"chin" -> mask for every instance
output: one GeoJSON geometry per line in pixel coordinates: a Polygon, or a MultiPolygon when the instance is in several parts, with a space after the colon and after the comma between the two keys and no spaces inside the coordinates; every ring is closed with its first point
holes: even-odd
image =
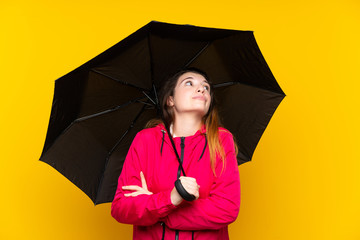
{"type": "Polygon", "coordinates": [[[208,111],[203,110],[199,110],[198,112],[199,114],[202,118],[206,115],[208,111]]]}

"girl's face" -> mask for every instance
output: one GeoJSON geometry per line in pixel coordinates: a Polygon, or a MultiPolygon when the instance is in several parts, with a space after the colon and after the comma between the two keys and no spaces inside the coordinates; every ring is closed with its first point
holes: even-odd
{"type": "Polygon", "coordinates": [[[208,112],[210,105],[211,101],[210,90],[210,86],[206,79],[200,74],[191,72],[187,72],[180,76],[175,87],[173,96],[170,96],[167,102],[168,106],[173,107],[175,114],[190,112],[198,113],[203,117],[208,112]]]}

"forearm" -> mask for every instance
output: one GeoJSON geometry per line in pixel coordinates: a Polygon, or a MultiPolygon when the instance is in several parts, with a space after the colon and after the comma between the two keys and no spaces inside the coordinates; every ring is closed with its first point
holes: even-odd
{"type": "Polygon", "coordinates": [[[164,218],[164,221],[167,226],[173,229],[186,230],[195,230],[218,229],[226,226],[236,220],[237,215],[238,217],[240,202],[240,188],[238,192],[239,193],[235,192],[232,198],[222,198],[221,196],[217,196],[209,197],[205,199],[199,199],[193,202],[187,202],[172,212],[164,218]]]}
{"type": "Polygon", "coordinates": [[[111,214],[118,222],[130,224],[146,226],[154,224],[159,221],[160,218],[163,218],[176,208],[171,202],[170,195],[170,191],[164,191],[166,192],[155,193],[157,194],[147,195],[143,194],[135,197],[126,197],[121,193],[117,193],[111,207],[111,214]]]}

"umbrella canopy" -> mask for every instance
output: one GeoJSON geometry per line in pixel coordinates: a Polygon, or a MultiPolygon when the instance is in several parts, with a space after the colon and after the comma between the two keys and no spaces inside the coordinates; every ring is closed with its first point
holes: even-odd
{"type": "Polygon", "coordinates": [[[206,72],[215,88],[214,92],[223,126],[232,132],[236,139],[239,150],[237,158],[239,164],[250,161],[257,144],[278,105],[285,96],[271,72],[258,47],[252,31],[242,31],[208,28],[185,25],[179,25],[157,22],[151,22],[112,47],[71,72],[55,81],[55,91],[49,125],[44,147],[40,159],[56,169],[86,193],[95,204],[113,201],[118,179],[129,147],[136,133],[145,127],[146,121],[157,117],[157,92],[167,78],[184,67],[195,67],[206,72]]]}

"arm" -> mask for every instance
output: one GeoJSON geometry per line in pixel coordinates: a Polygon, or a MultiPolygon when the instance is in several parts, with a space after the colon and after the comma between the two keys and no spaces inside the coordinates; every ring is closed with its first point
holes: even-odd
{"type": "Polygon", "coordinates": [[[212,186],[208,197],[203,199],[199,199],[193,202],[184,203],[177,209],[164,218],[164,221],[167,226],[173,229],[186,230],[201,230],[218,229],[228,225],[235,220],[238,214],[240,205],[240,184],[238,168],[233,139],[230,134],[226,134],[222,142],[225,151],[226,159],[224,171],[221,174],[222,162],[218,161],[216,169],[217,177],[212,186]]]}
{"type": "Polygon", "coordinates": [[[140,175],[141,169],[141,158],[146,158],[145,154],[146,147],[141,140],[141,134],[137,134],[129,150],[120,176],[118,182],[117,190],[111,207],[111,214],[116,220],[122,223],[147,226],[154,224],[159,221],[159,219],[169,214],[172,210],[176,208],[171,202],[170,196],[171,190],[153,194],[143,194],[136,196],[125,196],[123,195],[133,192],[121,188],[130,185],[142,186],[140,175]]]}

